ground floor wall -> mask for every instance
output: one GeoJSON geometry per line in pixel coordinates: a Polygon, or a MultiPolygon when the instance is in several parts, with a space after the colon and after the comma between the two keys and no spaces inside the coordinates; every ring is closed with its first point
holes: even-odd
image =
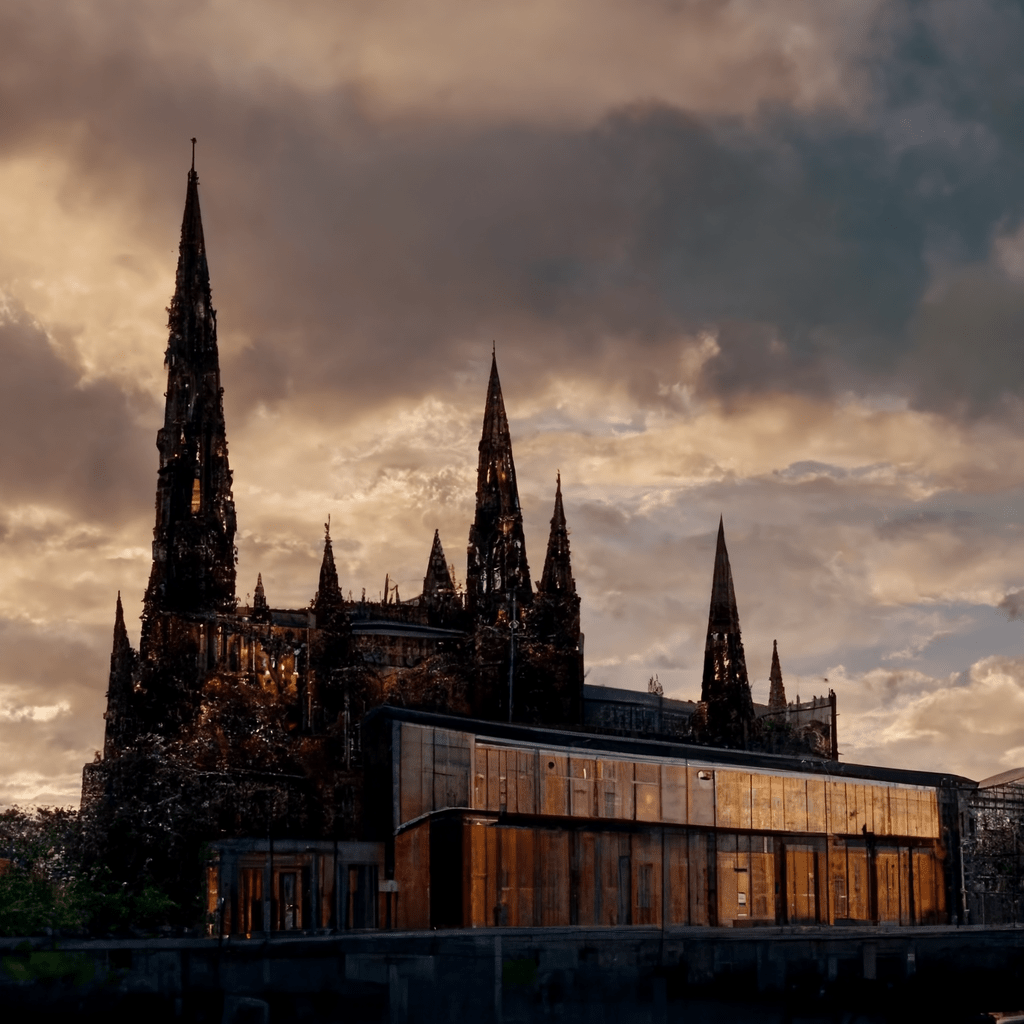
{"type": "Polygon", "coordinates": [[[426,820],[398,834],[394,844],[394,877],[398,894],[396,925],[405,928],[447,927],[674,926],[745,926],[880,923],[898,925],[941,924],[948,920],[943,851],[934,841],[768,834],[655,827],[636,829],[553,828],[450,815],[426,820]]]}

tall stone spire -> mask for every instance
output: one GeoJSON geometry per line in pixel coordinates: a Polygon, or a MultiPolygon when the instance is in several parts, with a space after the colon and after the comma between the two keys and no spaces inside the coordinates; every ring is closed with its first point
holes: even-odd
{"type": "Polygon", "coordinates": [[[770,675],[769,710],[774,711],[786,710],[787,702],[784,687],[777,647],[777,640],[774,640],[772,661],[770,675]]]}
{"type": "Polygon", "coordinates": [[[104,757],[108,759],[117,755],[126,743],[130,741],[133,721],[132,708],[135,681],[138,673],[138,655],[131,646],[125,624],[121,595],[118,591],[107,696],[108,702],[105,717],[104,757]]]}
{"type": "Polygon", "coordinates": [[[152,569],[145,604],[146,619],[161,611],[204,613],[235,610],[235,512],[227,446],[214,312],[198,194],[198,176],[193,168],[189,171],[174,294],[169,309],[169,340],[164,359],[168,372],[164,423],[157,436],[160,464],[157,487],[152,569]]]}
{"type": "Polygon", "coordinates": [[[564,512],[559,473],[556,479],[556,491],[553,516],[550,522],[550,532],[546,556],[541,580],[538,586],[538,592],[550,595],[574,595],[576,592],[574,579],[572,575],[567,524],[564,512]]]}
{"type": "Polygon", "coordinates": [[[343,606],[344,598],[341,590],[333,552],[333,548],[330,532],[330,518],[325,526],[324,549],[319,578],[319,586],[313,601],[313,610],[317,617],[318,625],[326,625],[343,606]]]}
{"type": "Polygon", "coordinates": [[[724,522],[720,519],[715,560],[702,685],[702,701],[707,705],[707,739],[714,745],[732,747],[748,747],[754,738],[758,723],[755,716],[740,632],[739,619],[730,564],[724,536],[724,522]]]}
{"type": "Polygon", "coordinates": [[[261,573],[259,573],[253,597],[250,619],[254,622],[261,622],[265,623],[271,621],[270,608],[267,599],[261,573]]]}
{"type": "Polygon", "coordinates": [[[447,563],[439,535],[439,531],[435,530],[433,541],[423,585],[423,597],[429,602],[451,598],[455,591],[454,583],[447,563]]]}
{"type": "Polygon", "coordinates": [[[499,606],[514,596],[520,608],[532,601],[532,591],[510,435],[495,358],[493,355],[479,451],[476,515],[469,535],[467,577],[467,605],[469,611],[486,620],[493,620],[499,606]]]}

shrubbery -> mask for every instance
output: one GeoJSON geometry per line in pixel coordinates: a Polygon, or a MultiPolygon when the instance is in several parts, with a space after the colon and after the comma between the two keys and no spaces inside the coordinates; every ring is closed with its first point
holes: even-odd
{"type": "Polygon", "coordinates": [[[41,934],[51,930],[104,934],[110,932],[147,931],[169,922],[178,906],[156,885],[144,883],[130,886],[115,879],[103,865],[85,864],[79,814],[71,808],[38,808],[33,812],[16,807],[0,812],[0,935],[8,936],[41,934]]]}

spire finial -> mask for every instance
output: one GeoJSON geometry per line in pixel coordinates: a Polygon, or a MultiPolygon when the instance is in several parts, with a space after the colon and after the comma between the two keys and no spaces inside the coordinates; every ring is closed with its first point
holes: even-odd
{"type": "Polygon", "coordinates": [[[330,528],[331,516],[329,512],[327,519],[327,521],[325,524],[325,534],[326,538],[330,539],[330,528]]]}
{"type": "Polygon", "coordinates": [[[496,343],[494,339],[492,339],[492,358],[496,358],[496,343]]]}
{"type": "Polygon", "coordinates": [[[191,138],[192,150],[192,163],[191,170],[194,174],[195,170],[195,150],[197,139],[194,137],[191,138]]]}

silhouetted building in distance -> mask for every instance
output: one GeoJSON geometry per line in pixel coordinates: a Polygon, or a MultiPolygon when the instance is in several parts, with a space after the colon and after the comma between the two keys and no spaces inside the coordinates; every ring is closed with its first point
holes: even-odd
{"type": "MultiPolygon", "coordinates": [[[[97,849],[121,870],[189,884],[200,843],[260,836],[355,844],[380,839],[380,808],[368,808],[364,721],[373,709],[386,707],[463,717],[474,736],[485,722],[590,735],[694,743],[711,747],[837,758],[834,693],[803,705],[785,703],[777,649],[773,659],[771,704],[761,708],[752,702],[723,523],[719,523],[700,702],[692,703],[625,689],[584,686],[583,641],[560,474],[556,482],[545,560],[537,585],[531,579],[510,433],[496,359],[492,355],[479,449],[475,515],[469,531],[465,590],[458,589],[437,531],[427,553],[422,593],[402,599],[389,582],[378,601],[345,599],[327,521],[319,579],[307,607],[275,608],[259,574],[250,606],[239,607],[236,597],[236,523],[211,286],[195,167],[188,174],[175,289],[169,310],[165,420],[156,437],[159,456],[151,574],[144,598],[139,651],[131,647],[118,594],[102,757],[84,768],[83,803],[97,849]]],[[[440,733],[432,731],[434,773],[440,733]]],[[[452,779],[464,769],[452,762],[452,779]]]]}

